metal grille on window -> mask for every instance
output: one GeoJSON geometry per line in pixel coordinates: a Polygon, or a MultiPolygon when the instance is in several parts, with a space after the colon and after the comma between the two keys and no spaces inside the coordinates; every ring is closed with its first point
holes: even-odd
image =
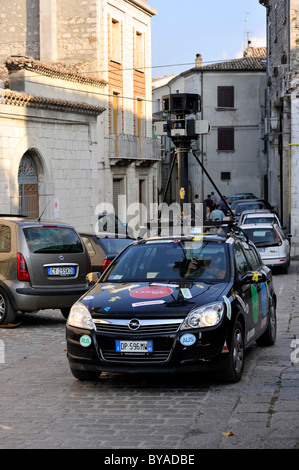
{"type": "Polygon", "coordinates": [[[19,214],[20,214],[35,218],[39,216],[38,189],[38,177],[36,169],[34,163],[33,158],[29,154],[25,154],[22,158],[19,168],[18,176],[19,190],[19,214]]]}

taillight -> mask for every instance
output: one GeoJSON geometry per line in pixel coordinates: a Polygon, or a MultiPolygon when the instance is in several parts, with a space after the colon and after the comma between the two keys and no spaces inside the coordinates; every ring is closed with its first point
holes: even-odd
{"type": "Polygon", "coordinates": [[[25,282],[29,282],[30,280],[29,274],[24,257],[23,256],[21,253],[17,253],[17,276],[19,281],[25,282]]]}
{"type": "Polygon", "coordinates": [[[107,267],[108,267],[112,260],[106,259],[103,260],[102,268],[102,272],[104,272],[107,267]]]}
{"type": "Polygon", "coordinates": [[[281,239],[278,233],[276,231],[276,234],[279,245],[283,244],[282,243],[281,239]]]}

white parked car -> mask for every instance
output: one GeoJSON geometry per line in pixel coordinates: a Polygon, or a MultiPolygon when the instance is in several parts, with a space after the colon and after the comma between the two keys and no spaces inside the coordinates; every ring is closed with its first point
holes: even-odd
{"type": "Polygon", "coordinates": [[[241,213],[240,218],[238,222],[238,225],[248,224],[273,223],[277,224],[281,228],[281,224],[279,219],[276,213],[270,212],[270,210],[266,209],[261,209],[259,210],[248,210],[241,213]]]}
{"type": "Polygon", "coordinates": [[[275,267],[281,267],[283,273],[287,274],[290,263],[290,244],[289,240],[292,236],[290,234],[286,236],[281,228],[276,224],[244,224],[239,227],[248,235],[249,240],[253,242],[258,250],[263,261],[266,265],[272,268],[275,267]]]}

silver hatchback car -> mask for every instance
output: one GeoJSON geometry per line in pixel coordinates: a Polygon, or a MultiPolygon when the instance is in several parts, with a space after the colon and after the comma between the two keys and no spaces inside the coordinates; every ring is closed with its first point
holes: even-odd
{"type": "Polygon", "coordinates": [[[90,259],[84,244],[75,229],[70,225],[61,223],[40,221],[20,216],[0,216],[0,324],[9,324],[15,321],[18,312],[24,313],[47,309],[60,309],[66,319],[70,308],[88,289],[86,282],[86,275],[90,270],[90,259]]]}

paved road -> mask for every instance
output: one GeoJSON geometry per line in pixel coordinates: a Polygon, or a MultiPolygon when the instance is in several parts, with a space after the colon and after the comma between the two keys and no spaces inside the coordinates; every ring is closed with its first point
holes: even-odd
{"type": "Polygon", "coordinates": [[[299,261],[293,261],[288,275],[275,275],[274,279],[278,298],[278,337],[275,346],[268,348],[252,347],[246,354],[246,368],[241,382],[231,385],[222,385],[208,376],[158,376],[111,374],[103,374],[98,382],[86,383],[76,381],[70,373],[66,356],[65,333],[65,322],[59,311],[55,311],[19,317],[20,325],[16,328],[0,328],[0,449],[107,449],[110,456],[113,449],[169,449],[188,452],[201,449],[292,449],[299,448],[299,272],[299,261]]]}

